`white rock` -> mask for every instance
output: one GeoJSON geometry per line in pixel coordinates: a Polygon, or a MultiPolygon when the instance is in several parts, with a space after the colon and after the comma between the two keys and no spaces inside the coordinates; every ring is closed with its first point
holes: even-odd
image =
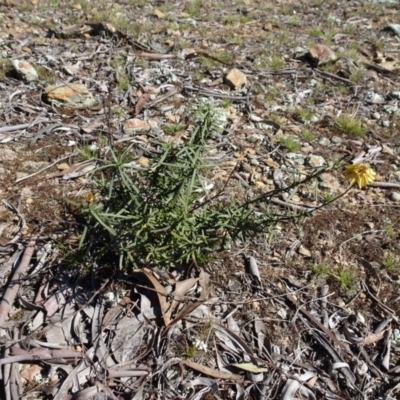
{"type": "Polygon", "coordinates": [[[310,155],[307,160],[308,165],[314,168],[321,167],[325,164],[325,160],[323,157],[316,155],[310,155]]]}
{"type": "Polygon", "coordinates": [[[29,82],[38,80],[38,74],[34,67],[29,63],[25,61],[18,60],[14,60],[13,59],[12,64],[16,72],[25,80],[29,82]]]}
{"type": "Polygon", "coordinates": [[[400,193],[398,192],[392,192],[391,194],[391,198],[393,201],[400,202],[400,193]]]}

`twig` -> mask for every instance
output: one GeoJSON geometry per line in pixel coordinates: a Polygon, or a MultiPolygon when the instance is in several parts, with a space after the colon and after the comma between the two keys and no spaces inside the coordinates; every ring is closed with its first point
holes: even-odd
{"type": "Polygon", "coordinates": [[[25,219],[22,214],[18,211],[18,209],[11,204],[7,202],[7,201],[3,199],[2,201],[4,205],[11,209],[19,218],[20,220],[20,228],[16,235],[15,234],[14,238],[9,241],[8,242],[7,244],[15,243],[19,240],[22,235],[22,234],[26,227],[26,223],[25,219]]]}
{"type": "Polygon", "coordinates": [[[59,162],[71,157],[75,156],[78,153],[72,153],[68,155],[59,159],[58,159],[51,164],[43,168],[36,172],[16,180],[15,183],[19,183],[42,172],[50,168],[59,162]]]}
{"type": "Polygon", "coordinates": [[[31,240],[28,244],[23,255],[21,260],[14,273],[10,281],[0,304],[0,327],[4,324],[10,308],[13,303],[18,291],[21,284],[21,280],[27,269],[33,254],[35,245],[35,240],[31,240]]]}
{"type": "Polygon", "coordinates": [[[387,189],[400,189],[400,184],[393,183],[387,182],[373,182],[368,184],[368,187],[375,187],[387,189]]]}
{"type": "Polygon", "coordinates": [[[317,69],[314,70],[314,71],[323,76],[338,80],[342,82],[346,83],[352,86],[354,86],[354,83],[348,79],[347,79],[331,73],[317,69]]]}

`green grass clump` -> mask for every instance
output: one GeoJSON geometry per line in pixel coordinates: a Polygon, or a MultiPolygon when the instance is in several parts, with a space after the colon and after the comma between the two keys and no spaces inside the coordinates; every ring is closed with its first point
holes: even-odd
{"type": "Polygon", "coordinates": [[[336,120],[336,125],[338,129],[344,133],[351,135],[362,136],[366,133],[366,131],[363,127],[360,121],[354,116],[347,114],[341,114],[336,120]]]}
{"type": "Polygon", "coordinates": [[[281,135],[277,137],[278,142],[279,142],[291,152],[295,152],[296,151],[300,148],[300,144],[298,138],[294,136],[290,135],[281,135]]]}
{"type": "MultiPolygon", "coordinates": [[[[95,174],[96,180],[92,186],[96,195],[92,201],[87,201],[81,211],[84,223],[84,229],[81,241],[81,248],[85,249],[100,263],[118,261],[119,268],[153,266],[167,270],[177,266],[202,265],[211,259],[230,242],[239,239],[245,242],[249,239],[255,239],[281,221],[293,220],[296,216],[285,210],[275,214],[268,208],[268,199],[277,194],[277,190],[252,197],[239,188],[243,195],[233,194],[226,190],[226,184],[213,189],[206,175],[216,166],[207,162],[208,139],[225,128],[227,114],[224,109],[216,107],[211,101],[200,102],[193,108],[191,117],[193,129],[186,143],[170,142],[153,142],[154,154],[148,167],[135,162],[135,154],[131,146],[118,149],[111,147],[103,159],[98,159],[99,167],[95,174]]],[[[320,171],[283,190],[288,190],[317,176],[324,171],[320,171]]]]}

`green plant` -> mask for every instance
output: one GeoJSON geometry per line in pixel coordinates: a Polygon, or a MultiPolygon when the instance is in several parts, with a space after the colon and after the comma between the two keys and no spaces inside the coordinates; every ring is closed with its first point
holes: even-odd
{"type": "Polygon", "coordinates": [[[125,90],[127,90],[129,87],[129,77],[127,73],[126,68],[122,66],[117,66],[116,70],[115,71],[115,78],[118,85],[120,89],[125,90]]]}
{"type": "Polygon", "coordinates": [[[330,275],[330,268],[328,265],[324,264],[313,264],[309,267],[313,274],[315,274],[317,277],[322,276],[322,277],[326,277],[330,275]]]}
{"type": "Polygon", "coordinates": [[[299,141],[298,140],[295,136],[289,135],[282,135],[277,137],[277,140],[291,152],[297,151],[299,149],[300,145],[299,141]]]}
{"type": "Polygon", "coordinates": [[[315,139],[315,135],[313,131],[306,129],[305,129],[301,131],[301,135],[303,138],[305,140],[310,142],[314,140],[315,139]]]}
{"type": "Polygon", "coordinates": [[[173,135],[184,130],[185,128],[185,124],[181,123],[166,123],[163,127],[163,131],[168,135],[173,135]]]}
{"type": "Polygon", "coordinates": [[[353,271],[349,269],[341,267],[337,272],[338,273],[331,273],[330,275],[339,283],[341,287],[348,289],[353,289],[355,285],[355,276],[353,271]]]}
{"type": "Polygon", "coordinates": [[[385,225],[384,229],[385,233],[388,237],[392,237],[395,233],[394,226],[394,224],[390,223],[386,225],[385,225]]]}
{"type": "Polygon", "coordinates": [[[309,122],[313,116],[314,115],[312,111],[306,108],[300,107],[299,107],[295,109],[293,113],[295,118],[300,121],[304,123],[309,122]]]}
{"type": "Polygon", "coordinates": [[[222,50],[224,51],[218,51],[220,52],[216,53],[216,57],[225,63],[230,64],[228,63],[232,63],[235,59],[235,57],[233,53],[227,50],[222,50]]]}
{"type": "Polygon", "coordinates": [[[366,132],[361,123],[355,116],[348,114],[341,114],[340,116],[336,118],[336,125],[340,131],[347,134],[359,136],[363,136],[366,132]]]}
{"type": "Polygon", "coordinates": [[[224,128],[227,118],[226,110],[217,108],[211,101],[198,102],[192,111],[193,129],[186,143],[174,143],[154,142],[153,147],[158,148],[148,168],[143,168],[134,161],[134,153],[130,147],[111,148],[103,159],[97,160],[100,165],[96,173],[95,200],[87,203],[82,210],[85,226],[80,244],[81,248],[86,248],[98,261],[117,260],[120,268],[135,267],[150,265],[165,269],[193,263],[201,265],[207,262],[226,246],[228,242],[239,238],[245,242],[263,234],[268,227],[275,226],[278,222],[292,220],[298,216],[288,212],[274,214],[268,207],[268,199],[282,190],[289,190],[320,175],[324,170],[282,189],[252,197],[247,194],[228,194],[224,185],[211,194],[207,174],[212,167],[206,160],[208,152],[207,139],[224,128]]]}
{"type": "Polygon", "coordinates": [[[78,149],[80,161],[84,161],[92,159],[97,156],[98,150],[98,149],[90,145],[86,145],[82,146],[78,149]]]}
{"type": "Polygon", "coordinates": [[[234,14],[224,17],[222,22],[226,25],[231,24],[239,23],[243,24],[249,22],[249,17],[242,14],[234,14]]]}
{"type": "Polygon", "coordinates": [[[282,68],[284,65],[284,61],[281,56],[277,54],[273,54],[270,59],[268,63],[271,68],[278,69],[282,68]]]}
{"type": "Polygon", "coordinates": [[[324,31],[321,27],[317,26],[313,27],[312,27],[306,30],[306,34],[312,36],[318,37],[322,37],[324,33],[324,31]]]}
{"type": "Polygon", "coordinates": [[[281,92],[277,87],[271,86],[269,87],[268,88],[267,93],[265,96],[265,100],[270,102],[275,101],[278,99],[281,94],[281,92]]]}
{"type": "Polygon", "coordinates": [[[363,68],[359,67],[351,66],[350,69],[350,78],[349,78],[351,82],[356,83],[360,82],[361,79],[365,77],[365,71],[363,68]]]}
{"type": "Polygon", "coordinates": [[[202,4],[202,0],[191,0],[186,6],[184,11],[193,17],[197,17],[200,16],[201,8],[202,4]]]}
{"type": "Polygon", "coordinates": [[[400,265],[398,257],[394,253],[390,252],[384,257],[383,264],[386,269],[390,272],[395,273],[399,273],[400,271],[400,265]]]}
{"type": "Polygon", "coordinates": [[[38,74],[39,80],[42,81],[46,82],[46,84],[50,85],[55,84],[57,80],[57,76],[55,72],[46,67],[40,65],[35,67],[36,70],[38,74]]]}

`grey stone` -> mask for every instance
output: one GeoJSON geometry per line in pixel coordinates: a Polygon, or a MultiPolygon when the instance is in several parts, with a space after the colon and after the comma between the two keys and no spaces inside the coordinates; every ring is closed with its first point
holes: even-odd
{"type": "Polygon", "coordinates": [[[392,92],[388,94],[388,98],[391,99],[400,100],[400,91],[392,91],[392,92]]]}
{"type": "Polygon", "coordinates": [[[310,155],[307,160],[307,163],[309,166],[314,168],[321,167],[325,164],[325,160],[323,157],[316,155],[310,155]]]}
{"type": "Polygon", "coordinates": [[[392,192],[391,194],[391,198],[393,201],[400,202],[400,193],[398,192],[392,192]]]}
{"type": "Polygon", "coordinates": [[[330,140],[329,139],[324,137],[325,138],[321,138],[318,142],[320,145],[324,146],[328,146],[330,144],[330,140]]]}
{"type": "Polygon", "coordinates": [[[374,104],[380,104],[384,102],[385,100],[383,96],[378,93],[372,91],[368,91],[365,96],[366,100],[374,104]]]}
{"type": "Polygon", "coordinates": [[[34,81],[38,80],[38,74],[34,67],[29,63],[25,61],[17,60],[13,60],[12,63],[13,66],[18,75],[23,79],[28,82],[34,81]]]}
{"type": "Polygon", "coordinates": [[[333,136],[331,139],[331,142],[335,144],[339,144],[343,142],[341,141],[343,141],[341,137],[337,136],[333,136]]]}
{"type": "Polygon", "coordinates": [[[372,118],[377,120],[381,118],[381,114],[379,112],[375,112],[372,114],[372,118]]]}

